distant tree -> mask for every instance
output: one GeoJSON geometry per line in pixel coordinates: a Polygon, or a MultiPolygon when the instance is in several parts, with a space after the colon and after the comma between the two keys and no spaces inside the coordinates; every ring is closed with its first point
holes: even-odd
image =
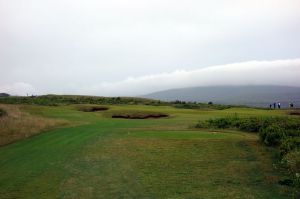
{"type": "Polygon", "coordinates": [[[213,103],[214,102],[210,101],[209,100],[208,105],[213,105],[213,103]]]}

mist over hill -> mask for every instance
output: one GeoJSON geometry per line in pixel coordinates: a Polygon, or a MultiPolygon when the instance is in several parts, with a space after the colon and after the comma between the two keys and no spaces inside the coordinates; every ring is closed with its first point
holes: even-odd
{"type": "Polygon", "coordinates": [[[196,87],[185,88],[166,90],[152,93],[142,96],[147,98],[156,99],[167,101],[181,100],[186,101],[208,102],[210,101],[214,103],[225,104],[229,104],[244,105],[260,107],[267,107],[275,102],[280,102],[282,105],[282,107],[288,107],[291,102],[297,107],[300,107],[300,87],[278,86],[272,86],[262,85],[260,86],[218,86],[196,87]]]}

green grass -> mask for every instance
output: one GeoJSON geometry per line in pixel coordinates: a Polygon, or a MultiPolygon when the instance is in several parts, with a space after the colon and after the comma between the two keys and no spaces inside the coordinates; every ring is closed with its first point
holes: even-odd
{"type": "Polygon", "coordinates": [[[23,110],[32,114],[52,118],[69,120],[71,124],[67,127],[62,127],[0,148],[0,198],[273,198],[289,198],[287,187],[279,186],[277,182],[280,177],[272,166],[271,153],[268,149],[259,144],[257,135],[233,131],[214,131],[200,130],[191,128],[197,121],[202,120],[236,114],[240,116],[259,116],[282,115],[285,111],[274,111],[240,108],[235,108],[223,110],[206,110],[178,109],[166,106],[119,105],[109,106],[109,110],[101,112],[86,112],[78,111],[76,106],[63,106],[51,107],[26,105],[23,110]],[[130,111],[149,111],[160,112],[169,114],[170,118],[139,120],[113,119],[106,116],[116,112],[126,112],[130,111]]]}

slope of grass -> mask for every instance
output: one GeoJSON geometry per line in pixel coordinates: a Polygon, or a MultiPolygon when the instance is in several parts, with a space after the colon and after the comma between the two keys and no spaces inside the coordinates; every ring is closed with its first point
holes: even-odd
{"type": "Polygon", "coordinates": [[[258,137],[253,134],[242,133],[237,131],[223,131],[213,132],[202,130],[195,130],[191,128],[196,121],[236,114],[243,116],[254,115],[282,115],[283,111],[273,111],[249,109],[205,110],[190,110],[161,106],[162,107],[133,105],[109,106],[108,110],[104,112],[86,112],[78,111],[75,106],[44,107],[32,106],[26,106],[22,109],[34,116],[42,116],[47,118],[68,120],[73,126],[51,130],[45,133],[4,146],[0,147],[0,198],[246,198],[289,198],[288,188],[277,184],[279,177],[272,166],[271,155],[269,151],[258,143],[258,137]],[[108,118],[105,114],[114,113],[120,111],[151,111],[167,113],[171,117],[162,119],[130,120],[108,118]]]}

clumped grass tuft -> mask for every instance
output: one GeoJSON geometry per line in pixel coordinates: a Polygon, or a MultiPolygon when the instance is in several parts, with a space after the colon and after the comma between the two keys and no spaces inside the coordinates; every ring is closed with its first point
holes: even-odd
{"type": "Polygon", "coordinates": [[[50,128],[53,127],[65,124],[65,122],[61,120],[57,120],[40,117],[31,115],[20,110],[20,107],[16,105],[0,105],[1,114],[0,121],[0,146],[8,144],[16,141],[22,139],[32,136],[50,128]]]}

